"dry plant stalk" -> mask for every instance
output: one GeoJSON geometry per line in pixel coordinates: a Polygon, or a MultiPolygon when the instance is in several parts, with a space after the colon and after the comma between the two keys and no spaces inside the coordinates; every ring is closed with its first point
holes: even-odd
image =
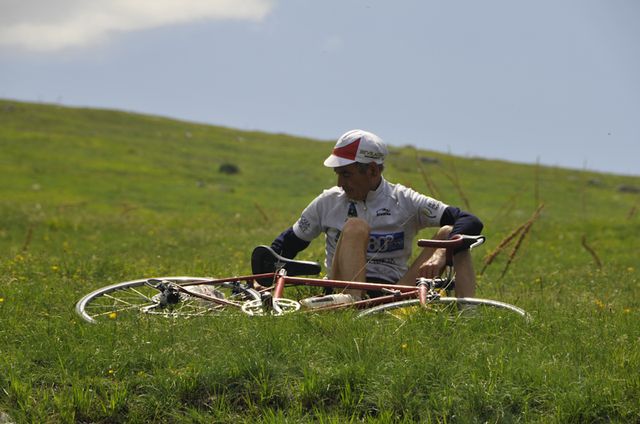
{"type": "Polygon", "coordinates": [[[431,196],[440,199],[441,197],[440,193],[435,184],[432,180],[428,175],[423,166],[418,155],[418,151],[416,149],[416,159],[418,167],[423,179],[425,182],[430,192],[431,196]]]}
{"type": "Polygon", "coordinates": [[[637,212],[637,205],[633,205],[635,206],[632,206],[627,216],[627,220],[628,218],[629,220],[633,218],[637,212]]]}
{"type": "Polygon", "coordinates": [[[132,205],[126,204],[128,203],[123,203],[122,206],[121,216],[123,216],[127,215],[131,212],[138,209],[138,206],[132,205]]]}
{"type": "Polygon", "coordinates": [[[27,230],[26,237],[25,235],[25,240],[21,249],[22,252],[26,252],[31,242],[33,233],[33,224],[30,224],[27,230]]]}
{"type": "Polygon", "coordinates": [[[534,205],[540,205],[539,195],[540,175],[540,158],[538,155],[536,162],[535,168],[534,189],[534,205]]]}
{"type": "Polygon", "coordinates": [[[479,274],[483,274],[486,269],[500,253],[524,228],[525,224],[522,224],[514,230],[506,237],[501,241],[497,247],[484,258],[484,265],[479,274]]]}
{"type": "Polygon", "coordinates": [[[583,246],[592,257],[599,269],[600,268],[602,267],[602,263],[599,257],[593,248],[587,244],[586,237],[586,235],[583,235],[581,241],[582,246],[583,246]]]}
{"type": "Polygon", "coordinates": [[[500,278],[505,274],[510,264],[513,260],[524,239],[535,221],[537,220],[545,204],[540,204],[530,219],[519,226],[500,242],[498,246],[484,258],[484,265],[479,274],[483,274],[486,269],[493,261],[506,247],[514,239],[519,236],[514,248],[511,252],[507,263],[500,278]]]}
{"type": "Polygon", "coordinates": [[[521,195],[523,191],[519,191],[521,192],[516,193],[509,198],[498,210],[498,211],[491,221],[492,222],[496,222],[499,218],[508,216],[517,204],[516,199],[521,195]]]}
{"type": "Polygon", "coordinates": [[[544,207],[544,204],[540,204],[532,216],[523,226],[523,230],[520,235],[513,249],[510,254],[506,264],[499,278],[502,279],[506,273],[510,265],[513,261],[522,243],[529,232],[533,224],[539,217],[541,212],[544,207]]]}
{"type": "Polygon", "coordinates": [[[582,216],[584,218],[586,218],[587,204],[587,198],[586,189],[588,182],[586,177],[587,175],[587,163],[585,160],[583,163],[583,169],[581,182],[580,187],[580,196],[582,216]]]}
{"type": "Polygon", "coordinates": [[[269,223],[269,217],[259,204],[254,202],[254,205],[255,207],[261,215],[265,222],[265,223],[269,223]]]}
{"type": "Polygon", "coordinates": [[[461,186],[458,179],[456,169],[454,164],[452,161],[452,165],[454,176],[452,176],[444,170],[442,170],[443,175],[452,182],[452,183],[461,197],[465,205],[467,211],[471,211],[470,203],[461,186]]]}

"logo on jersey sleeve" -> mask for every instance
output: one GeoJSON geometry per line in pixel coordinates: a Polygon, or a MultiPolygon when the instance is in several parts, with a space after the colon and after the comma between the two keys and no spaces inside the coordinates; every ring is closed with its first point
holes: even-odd
{"type": "Polygon", "coordinates": [[[375,234],[370,234],[369,242],[367,248],[367,253],[381,253],[397,251],[404,249],[404,232],[397,232],[393,233],[375,234]]]}
{"type": "Polygon", "coordinates": [[[434,219],[437,217],[437,213],[440,208],[441,203],[438,201],[433,199],[429,199],[427,202],[426,206],[422,208],[422,212],[426,217],[430,219],[434,219]]]}
{"type": "Polygon", "coordinates": [[[311,224],[309,220],[303,215],[302,215],[298,221],[298,226],[299,228],[302,232],[307,233],[309,230],[311,226],[311,224]]]}

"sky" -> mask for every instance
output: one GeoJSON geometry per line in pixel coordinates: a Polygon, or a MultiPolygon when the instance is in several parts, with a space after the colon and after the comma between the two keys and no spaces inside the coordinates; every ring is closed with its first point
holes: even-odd
{"type": "Polygon", "coordinates": [[[131,111],[241,129],[290,134],[331,141],[352,128],[374,131],[392,146],[408,145],[453,154],[640,176],[640,0],[394,0],[0,0],[0,98],[131,111]]]}

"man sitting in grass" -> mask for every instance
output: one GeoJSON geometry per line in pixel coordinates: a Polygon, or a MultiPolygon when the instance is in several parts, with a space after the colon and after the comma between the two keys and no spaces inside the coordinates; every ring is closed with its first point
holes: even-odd
{"type": "MultiPolygon", "coordinates": [[[[409,266],[415,236],[421,228],[438,227],[434,239],[448,239],[458,234],[479,235],[484,225],[477,217],[454,206],[450,206],[401,185],[388,182],[382,175],[388,150],[381,138],[370,132],[353,129],[339,138],[331,154],[324,162],[325,166],[333,169],[337,177],[337,185],[323,192],[306,207],[297,221],[274,240],[271,247],[282,256],[291,258],[307,247],[314,238],[325,232],[327,274],[330,279],[351,281],[414,284],[417,277],[434,278],[440,275],[446,264],[445,249],[424,248],[415,261],[409,266]]],[[[454,268],[456,272],[456,296],[461,297],[473,297],[475,292],[475,276],[468,245],[456,251],[454,257],[454,268]]],[[[344,290],[355,301],[364,295],[358,290],[344,290]]]]}

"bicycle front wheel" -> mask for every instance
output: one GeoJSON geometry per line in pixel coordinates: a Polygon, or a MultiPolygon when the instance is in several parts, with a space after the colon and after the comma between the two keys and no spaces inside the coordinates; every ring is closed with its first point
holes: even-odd
{"type": "MultiPolygon", "coordinates": [[[[529,314],[519,307],[503,302],[488,299],[474,298],[438,297],[428,301],[425,306],[429,308],[437,309],[457,306],[457,310],[463,314],[473,315],[476,311],[475,307],[480,307],[504,310],[519,315],[528,321],[531,319],[529,314]]],[[[401,301],[378,305],[360,312],[356,318],[377,314],[386,313],[399,317],[410,314],[422,308],[419,299],[409,299],[401,301]]]]}
{"type": "Polygon", "coordinates": [[[142,315],[183,318],[218,314],[224,310],[235,309],[239,310],[244,301],[260,299],[260,295],[254,290],[238,282],[217,282],[210,278],[181,276],[183,277],[161,277],[149,279],[141,279],[118,283],[100,288],[82,297],[77,303],[75,308],[78,315],[87,322],[94,323],[142,315]],[[214,302],[211,298],[220,299],[220,303],[214,302]]]}

